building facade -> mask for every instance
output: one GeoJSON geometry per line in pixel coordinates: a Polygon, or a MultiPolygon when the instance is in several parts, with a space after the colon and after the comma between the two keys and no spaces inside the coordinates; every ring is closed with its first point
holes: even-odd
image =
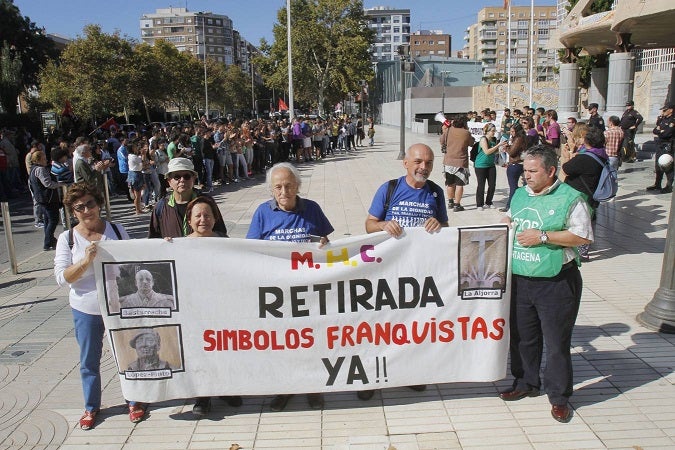
{"type": "Polygon", "coordinates": [[[549,38],[557,27],[557,6],[535,6],[533,18],[530,7],[511,7],[510,28],[510,37],[508,10],[500,6],[483,8],[479,11],[477,22],[467,28],[464,40],[463,57],[483,61],[483,82],[506,82],[509,63],[509,39],[510,41],[510,73],[512,82],[527,82],[532,69],[532,80],[537,81],[550,81],[554,79],[554,68],[557,64],[556,50],[548,48],[549,38]]]}
{"type": "Polygon", "coordinates": [[[155,13],[145,14],[140,19],[141,38],[143,42],[153,45],[155,41],[160,39],[170,42],[180,51],[190,52],[203,60],[205,56],[228,66],[235,62],[234,53],[233,25],[231,19],[225,15],[215,14],[211,12],[195,12],[189,11],[185,8],[172,8],[157,9],[155,13]]]}
{"type": "Polygon", "coordinates": [[[375,42],[371,48],[372,62],[398,60],[398,55],[397,50],[400,45],[409,43],[410,39],[410,9],[396,9],[388,7],[380,6],[364,10],[368,23],[369,28],[375,31],[375,42]]]}
{"type": "Polygon", "coordinates": [[[439,30],[421,30],[410,34],[410,48],[411,54],[414,58],[438,56],[439,57],[451,57],[451,36],[439,30]]]}

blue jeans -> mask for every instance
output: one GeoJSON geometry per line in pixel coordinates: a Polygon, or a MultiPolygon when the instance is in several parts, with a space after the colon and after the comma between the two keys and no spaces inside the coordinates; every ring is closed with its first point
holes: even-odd
{"type": "Polygon", "coordinates": [[[506,173],[509,186],[509,196],[506,205],[507,210],[510,206],[510,203],[513,196],[518,187],[520,178],[523,172],[523,164],[512,164],[507,166],[506,173]]]}
{"type": "Polygon", "coordinates": [[[212,187],[212,179],[214,164],[214,159],[205,158],[203,159],[203,163],[205,170],[206,177],[205,183],[205,187],[209,189],[212,187]]]}
{"type": "Polygon", "coordinates": [[[85,409],[89,411],[96,411],[100,409],[101,401],[101,386],[100,363],[103,345],[103,339],[105,328],[101,315],[91,315],[72,309],[74,321],[76,339],[80,348],[80,372],[85,404],[85,409]]]}
{"type": "Polygon", "coordinates": [[[41,206],[43,215],[44,223],[44,234],[43,249],[48,249],[51,247],[55,246],[55,239],[54,234],[57,226],[59,222],[59,208],[50,206],[50,207],[41,206]]]}

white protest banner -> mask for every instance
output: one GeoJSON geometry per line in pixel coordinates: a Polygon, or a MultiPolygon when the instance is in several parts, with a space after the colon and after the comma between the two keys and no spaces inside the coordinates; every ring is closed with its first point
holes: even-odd
{"type": "Polygon", "coordinates": [[[484,227],[446,228],[432,235],[420,228],[406,229],[404,236],[396,240],[383,232],[334,241],[320,249],[316,243],[303,244],[237,239],[207,238],[182,238],[169,242],[161,240],[102,241],[95,264],[101,308],[126,398],[146,402],[188,397],[244,394],[253,395],[354,390],[450,382],[491,381],[505,377],[508,343],[510,238],[506,225],[484,227]]]}

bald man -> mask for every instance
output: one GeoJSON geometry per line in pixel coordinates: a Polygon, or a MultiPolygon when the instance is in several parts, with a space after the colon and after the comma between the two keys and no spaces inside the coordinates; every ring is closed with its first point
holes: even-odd
{"type": "Polygon", "coordinates": [[[175,303],[173,295],[162,294],[158,293],[153,290],[154,284],[154,280],[152,274],[146,270],[139,270],[135,277],[137,292],[132,294],[121,297],[119,300],[121,308],[158,307],[166,307],[173,308],[175,303]]]}
{"type": "MultiPolygon", "coordinates": [[[[395,238],[401,237],[405,228],[412,227],[424,227],[427,232],[432,233],[438,232],[441,228],[448,226],[448,219],[443,189],[435,183],[428,179],[433,169],[434,154],[431,148],[423,143],[414,144],[406,150],[403,166],[406,170],[406,175],[386,182],[378,189],[373,199],[365,225],[367,233],[385,231],[395,238]]],[[[375,390],[357,391],[358,398],[365,401],[373,397],[375,390]]],[[[426,385],[417,385],[408,387],[418,392],[426,390],[426,385]]]]}
{"type": "Polygon", "coordinates": [[[434,153],[429,146],[420,143],[411,145],[406,151],[403,165],[406,170],[406,175],[383,184],[377,191],[373,199],[365,225],[367,233],[385,231],[395,237],[400,237],[405,227],[423,227],[430,233],[438,231],[443,227],[448,227],[448,219],[445,203],[443,189],[428,179],[433,169],[434,153]],[[405,207],[400,206],[405,202],[405,207]]]}

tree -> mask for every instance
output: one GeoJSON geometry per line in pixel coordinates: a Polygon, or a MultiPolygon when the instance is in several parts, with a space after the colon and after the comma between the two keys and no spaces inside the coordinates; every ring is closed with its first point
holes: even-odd
{"type": "Polygon", "coordinates": [[[8,44],[4,43],[0,52],[0,103],[5,111],[15,114],[17,98],[21,90],[21,72],[22,64],[18,56],[11,51],[8,44]]]}
{"type": "Polygon", "coordinates": [[[36,84],[39,70],[51,59],[56,58],[57,52],[53,43],[35,23],[31,22],[29,18],[21,16],[19,9],[14,5],[12,0],[0,0],[0,48],[7,46],[9,51],[8,56],[0,61],[3,78],[3,90],[0,101],[4,110],[13,116],[16,112],[16,95],[26,88],[36,84]],[[13,80],[13,86],[8,86],[8,79],[4,76],[10,73],[13,80]]]}
{"type": "Polygon", "coordinates": [[[133,74],[135,60],[132,48],[132,42],[115,34],[104,34],[98,25],[87,25],[84,29],[84,37],[79,37],[65,48],[61,56],[60,64],[51,63],[40,73],[41,93],[45,100],[57,107],[69,100],[76,115],[93,120],[99,117],[108,115],[112,112],[120,112],[132,102],[138,89],[133,82],[138,78],[133,74]]]}
{"type": "Polygon", "coordinates": [[[224,98],[223,109],[228,112],[243,111],[249,109],[250,101],[249,79],[238,66],[232,65],[227,68],[225,81],[223,86],[224,98]]]}
{"type": "MultiPolygon", "coordinates": [[[[292,0],[291,5],[291,31],[294,96],[310,105],[316,105],[322,115],[327,104],[335,104],[348,93],[360,91],[359,83],[361,79],[369,80],[373,77],[369,49],[374,39],[374,32],[368,28],[361,0],[292,0]]],[[[268,86],[278,89],[287,89],[288,74],[286,12],[286,8],[281,8],[278,13],[278,20],[273,29],[275,42],[267,48],[265,41],[261,43],[262,54],[253,61],[265,76],[268,86]]]]}

